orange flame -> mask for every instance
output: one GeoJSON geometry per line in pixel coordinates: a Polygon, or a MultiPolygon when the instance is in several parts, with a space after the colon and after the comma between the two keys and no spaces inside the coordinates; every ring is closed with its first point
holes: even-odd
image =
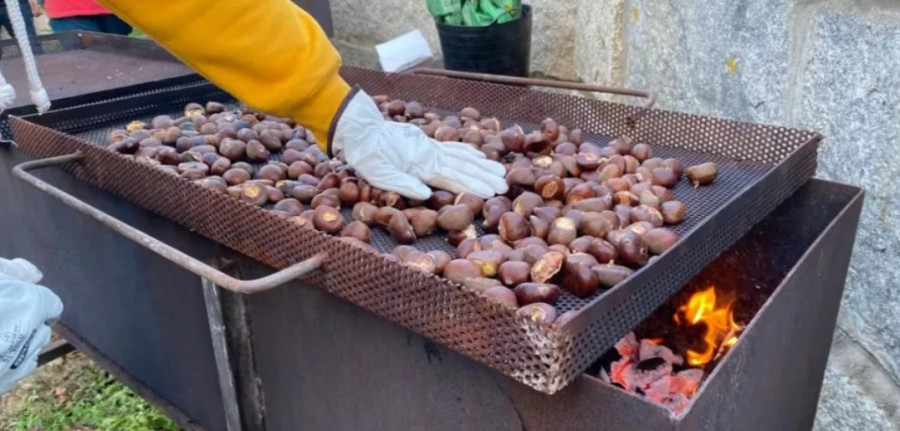
{"type": "Polygon", "coordinates": [[[705,348],[701,351],[689,349],[686,354],[687,364],[697,367],[705,365],[715,359],[719,350],[733,346],[737,341],[737,334],[741,327],[734,322],[733,309],[733,301],[718,299],[721,303],[717,305],[717,299],[714,286],[691,295],[687,303],[681,306],[673,317],[676,323],[692,325],[703,324],[707,327],[704,336],[705,348]]]}

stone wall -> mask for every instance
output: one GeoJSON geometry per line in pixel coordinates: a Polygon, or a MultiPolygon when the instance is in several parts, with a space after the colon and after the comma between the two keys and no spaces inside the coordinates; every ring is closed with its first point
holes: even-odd
{"type": "MultiPolygon", "coordinates": [[[[531,0],[534,10],[532,70],[535,75],[655,90],[660,108],[817,130],[827,136],[820,149],[818,177],[859,185],[868,191],[816,424],[817,430],[900,430],[900,150],[900,1],[884,0],[531,0]]],[[[332,0],[336,42],[348,64],[378,67],[372,46],[417,27],[424,32],[435,52],[439,52],[435,29],[422,0],[388,0],[376,9],[359,0],[332,0]]]]}

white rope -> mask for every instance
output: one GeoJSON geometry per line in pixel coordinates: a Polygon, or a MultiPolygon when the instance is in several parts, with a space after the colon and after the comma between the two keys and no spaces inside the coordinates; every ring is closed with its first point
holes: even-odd
{"type": "Polygon", "coordinates": [[[49,97],[41,82],[36,65],[25,23],[18,0],[7,0],[6,5],[10,20],[15,33],[15,37],[19,46],[25,66],[32,103],[36,106],[38,113],[42,114],[49,110],[50,106],[50,102],[49,97]]]}

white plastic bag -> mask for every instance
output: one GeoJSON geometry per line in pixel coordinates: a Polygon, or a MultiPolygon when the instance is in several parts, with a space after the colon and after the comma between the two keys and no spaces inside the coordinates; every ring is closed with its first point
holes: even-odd
{"type": "Polygon", "coordinates": [[[60,298],[46,287],[35,284],[41,280],[42,274],[34,265],[23,259],[8,260],[0,258],[0,394],[7,392],[18,381],[33,372],[37,365],[37,357],[42,348],[50,342],[50,323],[61,315],[63,308],[60,298]]]}

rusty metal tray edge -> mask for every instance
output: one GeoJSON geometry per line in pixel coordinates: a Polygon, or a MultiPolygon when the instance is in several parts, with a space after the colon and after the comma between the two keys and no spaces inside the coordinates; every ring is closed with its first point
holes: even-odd
{"type": "MultiPolygon", "coordinates": [[[[545,331],[534,327],[508,310],[500,309],[447,283],[438,282],[401,267],[390,269],[394,274],[401,273],[413,284],[426,283],[446,291],[441,294],[453,304],[471,306],[470,313],[450,317],[475,327],[461,332],[483,332],[472,337],[461,337],[443,325],[434,325],[419,319],[408,319],[386,304],[379,304],[379,298],[372,298],[329,282],[328,275],[315,277],[325,289],[474,358],[541,391],[552,393],[564,386],[610,345],[605,340],[611,336],[597,333],[604,316],[630,313],[629,304],[664,301],[667,296],[660,298],[648,298],[640,287],[653,276],[643,270],[627,282],[610,291],[584,310],[591,310],[568,324],[565,332],[545,331]],[[499,318],[516,324],[504,331],[491,333],[491,327],[508,325],[475,325],[472,317],[485,322],[499,318]],[[510,337],[523,342],[529,351],[522,351],[520,346],[509,346],[510,337]],[[509,357],[532,356],[527,360],[504,360],[509,357]],[[604,346],[582,350],[581,344],[604,346]]],[[[79,148],[88,156],[83,165],[66,169],[81,179],[97,185],[201,232],[205,235],[273,266],[282,267],[292,263],[262,250],[250,243],[236,243],[185,216],[162,206],[151,197],[140,197],[127,187],[110,187],[117,182],[112,178],[103,178],[104,163],[122,164],[122,159],[86,142],[30,125],[19,119],[14,119],[16,135],[22,135],[23,150],[35,157],[58,156],[79,148]],[[32,144],[35,138],[50,137],[55,141],[68,141],[66,145],[32,144]]],[[[759,188],[748,186],[744,193],[757,192],[753,199],[740,199],[747,205],[770,207],[762,212],[766,214],[810,177],[815,169],[815,145],[820,138],[813,134],[808,145],[803,145],[786,158],[808,168],[792,171],[784,166],[769,173],[761,182],[777,182],[795,184],[773,199],[771,193],[761,193],[759,188]],[[803,163],[812,157],[813,163],[803,163]]],[[[366,273],[388,265],[378,256],[358,256],[368,254],[339,242],[320,238],[303,238],[306,244],[328,242],[327,248],[340,248],[373,265],[366,273]]],[[[720,241],[721,224],[702,223],[683,240],[702,241],[714,236],[720,241]]],[[[683,254],[667,253],[653,267],[661,270],[679,265],[684,258],[683,254]]],[[[758,220],[749,218],[729,227],[726,236],[738,238],[758,220]]],[[[239,202],[214,196],[219,201],[226,201],[231,212],[259,211],[239,202]]],[[[190,195],[178,191],[181,207],[190,206],[190,195]]],[[[133,163],[128,170],[153,170],[147,167],[133,163]]],[[[211,193],[191,184],[193,194],[211,193]]],[[[396,285],[400,281],[391,276],[384,281],[396,285]]],[[[169,181],[179,180],[154,171],[169,181]]],[[[175,182],[172,186],[179,189],[190,190],[175,182]]],[[[437,301],[432,295],[426,295],[425,301],[437,301]]],[[[672,293],[680,287],[680,283],[673,283],[672,293]]],[[[410,289],[401,289],[397,293],[408,294],[410,289]]],[[[331,267],[341,267],[338,262],[332,261],[331,267]]],[[[294,233],[309,237],[308,232],[294,233]]],[[[744,213],[733,207],[732,212],[744,213]]],[[[253,217],[260,217],[259,213],[251,213],[253,217]]],[[[707,259],[715,258],[716,252],[707,259]]]]}

